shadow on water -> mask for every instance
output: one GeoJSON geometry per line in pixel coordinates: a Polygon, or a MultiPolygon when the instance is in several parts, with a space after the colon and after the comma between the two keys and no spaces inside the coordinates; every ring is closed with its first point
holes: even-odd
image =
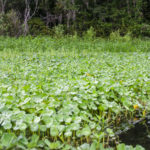
{"type": "Polygon", "coordinates": [[[150,116],[148,117],[143,121],[136,124],[135,125],[134,127],[123,133],[119,135],[119,138],[121,143],[125,143],[127,145],[134,145],[132,146],[140,145],[146,149],[144,150],[150,150],[150,116]]]}

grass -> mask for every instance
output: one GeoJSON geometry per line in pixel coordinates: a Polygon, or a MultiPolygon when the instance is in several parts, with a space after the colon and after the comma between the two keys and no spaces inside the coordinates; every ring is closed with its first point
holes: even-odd
{"type": "MultiPolygon", "coordinates": [[[[118,41],[111,40],[97,39],[90,40],[86,39],[68,37],[60,39],[53,39],[49,37],[21,37],[18,39],[1,37],[0,44],[0,116],[0,149],[62,149],[67,150],[71,149],[86,150],[88,149],[93,150],[100,149],[104,146],[109,149],[111,140],[119,142],[115,133],[119,130],[123,130],[122,126],[130,121],[134,121],[146,116],[147,112],[149,112],[150,104],[150,52],[149,54],[150,41],[143,41],[138,39],[130,41],[122,39],[118,41]]],[[[116,149],[121,150],[127,145],[122,144],[116,145],[116,149]]],[[[142,149],[139,145],[137,148],[129,147],[132,149],[142,149]]]]}
{"type": "Polygon", "coordinates": [[[134,39],[135,40],[121,38],[121,36],[118,40],[116,39],[107,39],[109,40],[98,38],[92,39],[87,38],[69,37],[60,38],[42,37],[34,37],[36,38],[30,37],[22,37],[18,38],[0,37],[0,51],[4,51],[8,52],[9,50],[11,51],[28,52],[32,52],[43,51],[41,52],[47,51],[56,53],[58,51],[70,53],[70,52],[81,53],[94,52],[102,52],[100,51],[107,52],[150,52],[150,40],[146,40],[134,39]]]}

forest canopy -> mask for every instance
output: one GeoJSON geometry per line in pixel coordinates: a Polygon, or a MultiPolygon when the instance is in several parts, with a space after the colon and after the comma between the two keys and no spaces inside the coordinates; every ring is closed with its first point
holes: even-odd
{"type": "Polygon", "coordinates": [[[130,33],[136,37],[143,36],[150,37],[150,0],[124,0],[126,1],[118,0],[0,0],[0,35],[16,36],[32,34],[30,35],[52,35],[56,32],[60,33],[71,34],[78,33],[78,35],[81,35],[91,27],[95,30],[97,36],[105,37],[111,35],[109,34],[115,31],[119,31],[121,35],[125,35],[126,33],[130,33]]]}

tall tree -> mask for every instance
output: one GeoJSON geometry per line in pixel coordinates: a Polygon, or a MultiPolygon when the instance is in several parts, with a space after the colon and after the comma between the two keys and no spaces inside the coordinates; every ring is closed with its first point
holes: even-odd
{"type": "Polygon", "coordinates": [[[5,8],[7,1],[8,0],[0,0],[0,5],[1,3],[0,7],[1,5],[0,9],[1,7],[1,13],[4,14],[5,12],[5,8]]]}
{"type": "Polygon", "coordinates": [[[29,31],[28,22],[35,14],[37,9],[38,4],[38,0],[34,0],[35,5],[34,8],[33,12],[31,14],[31,0],[25,0],[25,4],[24,19],[24,35],[27,35],[28,31],[29,31]]]}

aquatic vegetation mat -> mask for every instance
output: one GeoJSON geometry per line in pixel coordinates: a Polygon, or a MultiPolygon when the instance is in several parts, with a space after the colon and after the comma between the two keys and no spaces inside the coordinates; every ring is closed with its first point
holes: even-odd
{"type": "MultiPolygon", "coordinates": [[[[53,54],[49,52],[37,52],[27,53],[19,52],[12,54],[4,52],[0,52],[0,149],[35,149],[39,150],[46,149],[60,149],[67,150],[71,149],[86,150],[90,149],[91,150],[102,149],[103,146],[110,149],[109,142],[114,140],[118,150],[119,150],[126,145],[122,144],[119,145],[119,140],[116,135],[119,130],[123,130],[130,126],[125,126],[127,122],[134,122],[145,117],[150,108],[150,53],[128,53],[92,52],[76,54],[71,52],[66,54],[61,53],[53,54]]],[[[130,147],[130,149],[143,149],[138,145],[137,148],[130,147]]]]}

